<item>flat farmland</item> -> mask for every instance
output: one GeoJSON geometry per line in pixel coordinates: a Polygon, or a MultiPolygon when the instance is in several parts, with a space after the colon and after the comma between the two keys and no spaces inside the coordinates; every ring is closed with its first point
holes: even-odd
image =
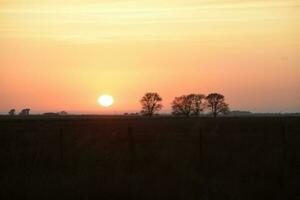
{"type": "Polygon", "coordinates": [[[1,117],[0,125],[0,199],[135,199],[139,200],[172,199],[233,199],[273,199],[300,199],[300,118],[294,117],[254,117],[190,118],[156,117],[152,119],[137,117],[75,117],[53,118],[34,117],[13,119],[1,117]]]}

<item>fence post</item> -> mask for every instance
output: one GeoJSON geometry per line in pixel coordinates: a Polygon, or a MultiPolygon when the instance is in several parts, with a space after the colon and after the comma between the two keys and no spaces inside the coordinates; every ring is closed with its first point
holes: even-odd
{"type": "Polygon", "coordinates": [[[59,142],[60,148],[59,146],[60,152],[60,157],[61,167],[63,167],[63,132],[62,127],[59,131],[59,142]]]}
{"type": "Polygon", "coordinates": [[[129,199],[132,199],[134,195],[134,179],[133,174],[134,170],[135,152],[135,144],[133,135],[133,131],[132,127],[128,127],[128,150],[129,156],[128,154],[129,162],[129,185],[128,183],[129,189],[129,199]]]}
{"type": "Polygon", "coordinates": [[[60,167],[60,186],[62,191],[63,189],[63,182],[64,176],[63,178],[64,170],[64,161],[63,163],[64,159],[63,161],[64,157],[63,152],[64,151],[63,144],[63,130],[61,127],[59,130],[59,151],[60,167]]]}
{"type": "Polygon", "coordinates": [[[199,161],[199,168],[202,169],[203,165],[203,132],[201,128],[199,128],[199,132],[197,133],[199,133],[198,138],[199,136],[198,140],[199,138],[199,159],[198,157],[199,161]]]}
{"type": "Polygon", "coordinates": [[[285,190],[286,185],[287,161],[287,142],[286,129],[285,124],[282,125],[281,136],[281,143],[282,153],[281,170],[280,185],[284,192],[285,190]]]}
{"type": "Polygon", "coordinates": [[[133,136],[133,132],[132,127],[128,127],[128,142],[129,158],[129,171],[131,175],[133,172],[134,167],[135,151],[135,145],[133,136]]]}

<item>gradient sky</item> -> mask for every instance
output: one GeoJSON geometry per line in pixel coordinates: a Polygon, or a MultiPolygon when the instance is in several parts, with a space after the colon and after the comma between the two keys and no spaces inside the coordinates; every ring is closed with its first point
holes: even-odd
{"type": "Polygon", "coordinates": [[[156,91],[163,97],[164,111],[170,110],[170,103],[175,96],[193,92],[200,93],[219,92],[224,94],[232,109],[247,110],[259,112],[300,112],[300,0],[136,0],[21,0],[0,0],[0,112],[5,113],[11,108],[21,109],[28,106],[34,113],[65,110],[70,112],[93,113],[117,113],[140,110],[139,99],[146,91],[156,91]],[[115,104],[109,108],[102,108],[97,103],[98,96],[104,93],[111,94],[115,99],[115,104]]]}

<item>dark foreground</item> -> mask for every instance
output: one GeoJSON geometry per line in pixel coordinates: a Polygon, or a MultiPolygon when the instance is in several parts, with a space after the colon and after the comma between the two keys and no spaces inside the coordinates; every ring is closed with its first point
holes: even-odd
{"type": "Polygon", "coordinates": [[[222,118],[218,119],[204,118],[192,119],[170,118],[156,118],[151,120],[142,118],[85,118],[63,119],[0,119],[0,199],[31,199],[65,199],[109,199],[164,200],[169,199],[198,200],[227,199],[234,200],[273,199],[300,199],[300,118],[260,118],[222,118]]]}

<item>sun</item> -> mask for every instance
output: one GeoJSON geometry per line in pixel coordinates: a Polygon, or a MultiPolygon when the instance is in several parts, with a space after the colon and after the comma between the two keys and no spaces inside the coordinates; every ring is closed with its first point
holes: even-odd
{"type": "Polygon", "coordinates": [[[106,95],[102,95],[98,98],[98,102],[101,106],[106,107],[108,107],[112,105],[114,102],[114,100],[112,96],[110,95],[108,95],[104,94],[106,95]]]}

